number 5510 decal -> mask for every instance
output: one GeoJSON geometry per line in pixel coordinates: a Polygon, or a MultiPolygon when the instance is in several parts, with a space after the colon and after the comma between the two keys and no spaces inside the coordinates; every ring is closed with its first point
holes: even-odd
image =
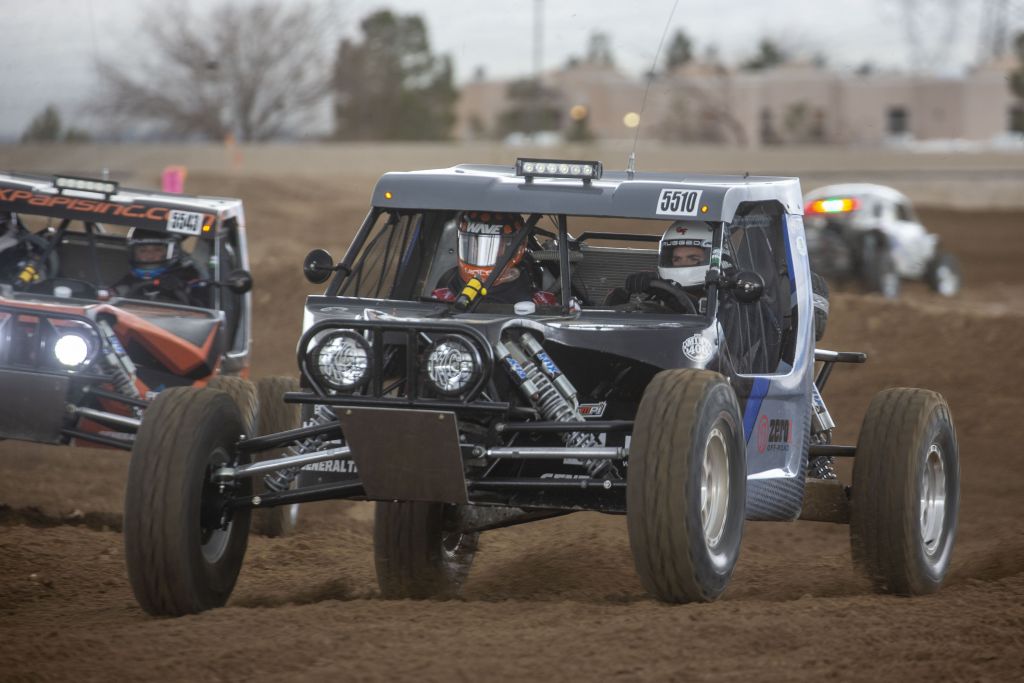
{"type": "Polygon", "coordinates": [[[663,189],[660,194],[656,211],[657,215],[688,216],[696,216],[703,190],[663,189]]]}

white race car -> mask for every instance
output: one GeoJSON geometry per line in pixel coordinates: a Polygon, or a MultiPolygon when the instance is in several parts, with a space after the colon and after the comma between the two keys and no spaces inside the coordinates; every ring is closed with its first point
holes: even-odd
{"type": "Polygon", "coordinates": [[[870,291],[880,292],[888,298],[899,295],[901,279],[925,280],[933,290],[944,296],[954,296],[960,291],[962,279],[959,263],[955,256],[941,249],[938,236],[928,232],[918,219],[908,198],[897,190],[883,185],[851,183],[824,186],[805,195],[805,224],[812,267],[826,278],[839,281],[857,279],[870,291]]]}

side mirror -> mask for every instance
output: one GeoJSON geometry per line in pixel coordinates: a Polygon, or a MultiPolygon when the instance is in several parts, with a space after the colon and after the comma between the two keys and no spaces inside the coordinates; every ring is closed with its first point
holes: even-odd
{"type": "Polygon", "coordinates": [[[329,278],[335,269],[333,260],[331,256],[326,250],[318,248],[310,251],[304,259],[303,272],[306,279],[313,284],[319,284],[324,282],[329,278]]]}
{"type": "Polygon", "coordinates": [[[238,269],[230,272],[225,283],[229,290],[237,294],[244,294],[252,290],[253,282],[253,277],[249,271],[242,269],[238,269]]]}
{"type": "Polygon", "coordinates": [[[751,271],[740,271],[732,280],[732,285],[735,292],[736,299],[742,303],[752,303],[760,299],[764,292],[765,286],[764,278],[758,273],[751,271]]]}

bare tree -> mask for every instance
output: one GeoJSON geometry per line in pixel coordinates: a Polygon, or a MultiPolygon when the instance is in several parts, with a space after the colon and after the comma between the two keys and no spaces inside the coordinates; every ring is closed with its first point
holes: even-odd
{"type": "Polygon", "coordinates": [[[963,24],[961,17],[962,0],[888,0],[888,12],[903,28],[911,70],[918,72],[939,71],[949,63],[949,56],[953,51],[963,24]]]}
{"type": "Polygon", "coordinates": [[[160,125],[171,135],[221,139],[231,132],[241,140],[266,140],[305,123],[327,94],[328,72],[324,55],[327,22],[319,9],[310,3],[282,5],[266,0],[240,6],[225,0],[198,15],[186,5],[169,4],[147,16],[141,31],[153,45],[131,51],[131,61],[104,59],[97,64],[102,87],[95,107],[100,113],[160,125]]]}
{"type": "Polygon", "coordinates": [[[717,74],[706,79],[676,78],[672,80],[673,99],[667,114],[657,127],[657,134],[662,140],[744,146],[748,144],[748,137],[742,124],[736,116],[729,95],[728,75],[717,74]]]}

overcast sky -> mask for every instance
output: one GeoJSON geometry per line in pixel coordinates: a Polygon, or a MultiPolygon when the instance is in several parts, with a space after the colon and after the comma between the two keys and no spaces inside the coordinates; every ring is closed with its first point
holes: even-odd
{"type": "MultiPolygon", "coordinates": [[[[425,17],[433,50],[452,55],[459,81],[469,80],[478,66],[492,79],[529,74],[533,65],[533,31],[535,8],[543,7],[543,65],[547,68],[563,65],[570,56],[584,53],[589,34],[598,31],[610,34],[615,61],[624,72],[640,74],[649,69],[675,0],[542,0],[389,0],[316,0],[330,6],[337,19],[333,37],[358,36],[359,19],[384,6],[401,13],[417,13],[425,17]]],[[[3,11],[3,57],[0,61],[0,139],[19,136],[33,116],[49,102],[56,103],[67,120],[73,118],[95,87],[94,65],[97,55],[130,62],[146,45],[136,29],[154,0],[0,0],[3,11]]],[[[910,64],[900,23],[903,0],[769,0],[727,3],[722,0],[679,0],[670,27],[684,29],[695,42],[698,54],[713,44],[727,62],[735,62],[753,53],[760,37],[768,36],[800,53],[825,55],[832,65],[847,69],[867,61],[889,68],[905,68],[910,64]]],[[[977,55],[979,0],[962,0],[956,38],[949,48],[937,50],[937,67],[950,73],[967,65],[977,55]]],[[[941,6],[958,0],[922,0],[922,21],[938,41],[941,6]]],[[[190,1],[197,10],[213,2],[190,1]]]]}

